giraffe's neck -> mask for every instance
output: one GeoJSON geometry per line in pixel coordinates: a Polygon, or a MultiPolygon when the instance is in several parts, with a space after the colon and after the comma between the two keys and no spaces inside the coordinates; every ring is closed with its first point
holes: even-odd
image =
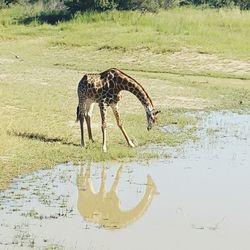
{"type": "Polygon", "coordinates": [[[133,79],[131,77],[131,79],[126,76],[127,77],[123,77],[121,82],[118,85],[120,90],[125,90],[130,92],[135,95],[142,104],[144,107],[146,112],[149,113],[153,110],[153,105],[152,101],[147,93],[143,87],[137,82],[133,79]]]}

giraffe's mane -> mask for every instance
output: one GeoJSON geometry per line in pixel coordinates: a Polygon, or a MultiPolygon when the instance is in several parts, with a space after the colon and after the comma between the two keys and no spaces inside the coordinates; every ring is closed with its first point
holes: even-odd
{"type": "Polygon", "coordinates": [[[149,101],[152,106],[153,107],[154,107],[153,103],[150,97],[144,87],[136,80],[132,77],[128,75],[122,71],[116,68],[112,68],[109,70],[114,70],[118,71],[122,74],[127,77],[131,80],[135,82],[137,85],[141,87],[149,101]]]}

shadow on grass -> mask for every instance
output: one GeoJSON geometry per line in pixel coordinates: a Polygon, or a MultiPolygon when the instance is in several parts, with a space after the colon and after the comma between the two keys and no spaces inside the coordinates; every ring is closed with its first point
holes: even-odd
{"type": "Polygon", "coordinates": [[[63,145],[67,145],[80,146],[80,144],[76,144],[71,142],[68,142],[61,138],[57,137],[49,137],[45,135],[36,133],[22,132],[16,131],[14,130],[6,132],[10,135],[20,137],[32,140],[36,140],[48,143],[59,143],[63,145]]]}
{"type": "Polygon", "coordinates": [[[19,20],[19,23],[27,25],[35,21],[41,24],[47,23],[48,24],[55,25],[61,22],[70,20],[73,16],[73,15],[74,14],[67,10],[47,10],[49,11],[44,11],[36,15],[32,16],[24,17],[19,20]]]}

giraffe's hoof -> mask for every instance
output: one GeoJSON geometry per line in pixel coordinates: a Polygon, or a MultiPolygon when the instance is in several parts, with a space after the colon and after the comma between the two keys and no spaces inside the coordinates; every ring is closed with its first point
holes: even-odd
{"type": "Polygon", "coordinates": [[[128,143],[129,147],[134,148],[135,148],[135,146],[133,142],[131,141],[128,143]]]}
{"type": "Polygon", "coordinates": [[[104,153],[107,153],[107,149],[108,148],[104,147],[102,148],[104,153]]]}

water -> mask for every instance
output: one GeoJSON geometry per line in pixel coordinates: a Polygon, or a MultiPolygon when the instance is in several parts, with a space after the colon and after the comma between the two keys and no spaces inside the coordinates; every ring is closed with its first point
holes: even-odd
{"type": "Polygon", "coordinates": [[[161,159],[149,161],[121,163],[116,162],[100,163],[86,163],[82,166],[60,165],[50,170],[43,170],[16,179],[11,187],[0,194],[0,249],[42,249],[48,247],[52,249],[131,250],[159,250],[164,249],[177,250],[225,250],[250,250],[250,242],[249,238],[250,230],[250,163],[250,115],[216,112],[211,114],[199,113],[200,119],[197,133],[201,139],[197,142],[190,142],[174,151],[174,156],[170,159],[161,159]]]}

